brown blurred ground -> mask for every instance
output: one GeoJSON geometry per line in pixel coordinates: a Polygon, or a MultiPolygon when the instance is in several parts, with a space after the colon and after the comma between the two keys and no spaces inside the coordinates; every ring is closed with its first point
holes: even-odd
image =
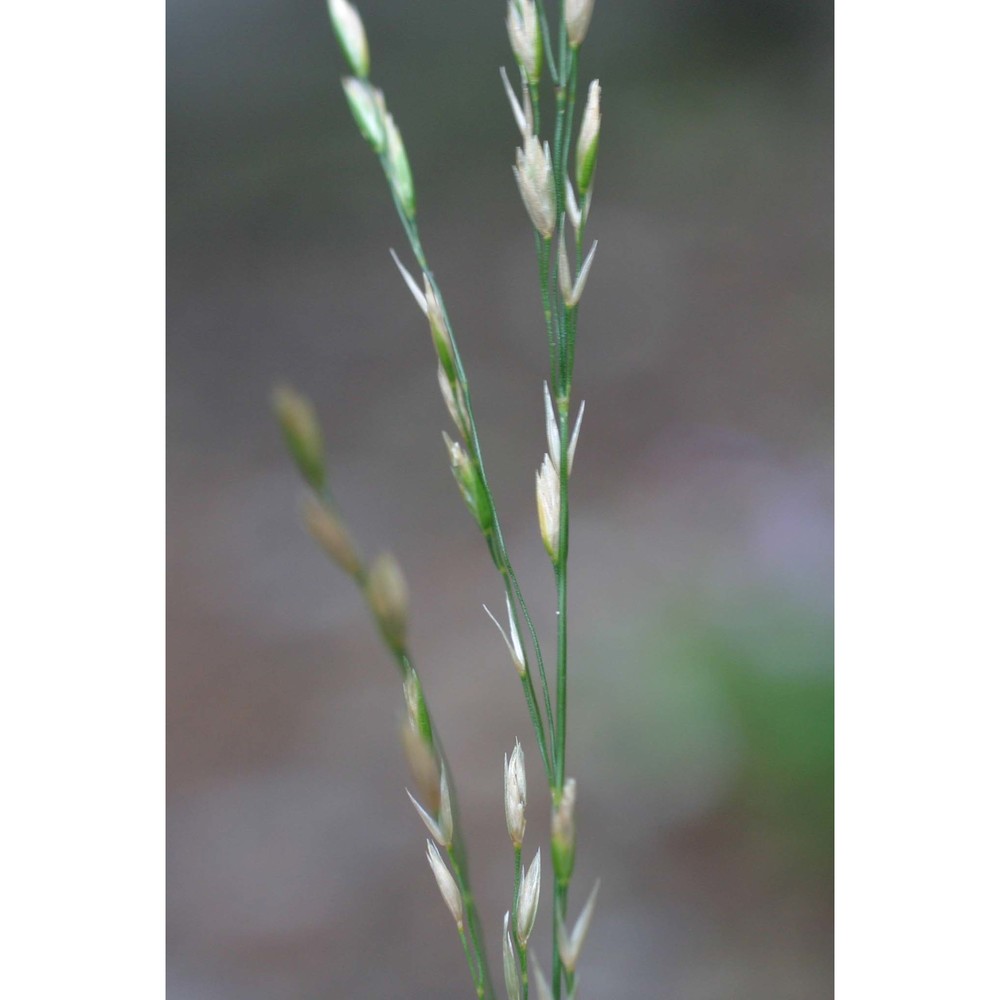
{"type": "MultiPolygon", "coordinates": [[[[340,65],[321,0],[169,0],[168,959],[173,1000],[310,1000],[322,997],[467,997],[461,952],[421,855],[423,832],[402,791],[407,778],[395,738],[400,689],[352,588],[328,567],[295,522],[299,489],[270,421],[266,396],[275,379],[288,378],[315,397],[328,431],[337,497],[368,551],[391,546],[412,578],[414,647],[455,768],[496,968],[511,867],[500,794],[502,752],[531,733],[510,661],[480,605],[502,606],[501,588],[450,479],[439,435],[445,424],[425,329],[386,252],[404,244],[368,150],[355,134],[339,92],[340,65]]],[[[581,972],[584,997],[795,1000],[832,996],[832,15],[827,3],[598,3],[582,71],[603,80],[604,118],[592,234],[601,244],[583,305],[575,387],[588,406],[574,477],[570,772],[580,781],[577,906],[598,873],[604,888],[581,972]]],[[[421,4],[363,3],[374,67],[411,150],[426,246],[449,301],[476,397],[484,447],[515,560],[539,617],[551,620],[554,598],[534,519],[533,472],[544,445],[540,388],[546,365],[529,232],[509,171],[516,139],[495,68],[508,58],[500,4],[421,4]]],[[[529,755],[529,846],[538,846],[545,824],[542,776],[529,755]]],[[[547,950],[544,913],[535,947],[547,950]]]]}

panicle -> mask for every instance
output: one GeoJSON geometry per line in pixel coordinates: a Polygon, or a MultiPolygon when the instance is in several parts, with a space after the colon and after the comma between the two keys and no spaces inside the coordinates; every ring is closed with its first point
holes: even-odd
{"type": "Polygon", "coordinates": [[[328,7],[333,26],[345,56],[354,73],[361,78],[367,78],[369,71],[369,48],[363,23],[355,7],[346,0],[329,0],[328,7]]]}
{"type": "Polygon", "coordinates": [[[570,45],[575,48],[581,45],[587,33],[594,7],[594,0],[565,0],[565,19],[570,45]]]}
{"type": "Polygon", "coordinates": [[[543,457],[541,468],[536,474],[536,498],[541,536],[546,549],[554,563],[558,559],[560,520],[560,502],[559,475],[549,455],[543,457]]]}
{"type": "Polygon", "coordinates": [[[572,778],[567,780],[552,815],[551,840],[553,866],[557,883],[561,886],[567,885],[572,873],[575,857],[575,824],[574,815],[576,792],[576,781],[572,778]]]}
{"type": "Polygon", "coordinates": [[[521,887],[518,901],[517,924],[517,935],[522,948],[526,943],[532,930],[537,913],[540,893],[540,848],[525,875],[522,867],[521,887]]]}
{"type": "Polygon", "coordinates": [[[536,135],[525,138],[523,147],[517,150],[514,171],[519,190],[533,225],[543,238],[550,239],[554,233],[556,211],[551,156],[548,143],[542,144],[536,135]]]}
{"type": "Polygon", "coordinates": [[[368,576],[367,593],[369,603],[386,640],[397,653],[404,649],[408,614],[408,587],[399,564],[391,554],[383,553],[374,560],[368,576]]]}
{"type": "Polygon", "coordinates": [[[504,640],[519,675],[524,678],[526,668],[525,657],[509,596],[506,599],[510,633],[509,637],[495,617],[484,603],[484,609],[499,631],[504,640]]]}
{"type": "Polygon", "coordinates": [[[302,508],[302,515],[305,526],[314,539],[337,564],[347,573],[352,576],[357,576],[361,570],[361,560],[349,531],[331,507],[310,494],[305,498],[302,508]]]}
{"type": "Polygon", "coordinates": [[[595,80],[590,83],[587,101],[582,119],[576,153],[576,179],[581,198],[585,197],[590,190],[597,157],[601,118],[600,102],[601,92],[599,81],[595,80]]]}
{"type": "Polygon", "coordinates": [[[534,0],[508,0],[506,23],[509,38],[514,55],[532,84],[537,84],[540,78],[543,54],[541,30],[534,0]]]}
{"type": "Polygon", "coordinates": [[[444,862],[435,844],[427,840],[427,858],[444,900],[456,923],[460,930],[463,928],[463,905],[460,891],[454,878],[444,862]]]}
{"type": "Polygon", "coordinates": [[[379,156],[386,150],[386,134],[384,116],[384,102],[381,93],[364,80],[352,76],[342,79],[342,85],[349,108],[363,137],[379,156]]]}
{"type": "Polygon", "coordinates": [[[595,884],[575,924],[571,933],[567,933],[565,925],[561,916],[557,910],[557,936],[559,953],[565,967],[571,972],[575,970],[592,917],[600,884],[599,879],[595,884]]]}
{"type": "Polygon", "coordinates": [[[272,392],[272,408],[283,434],[288,448],[304,480],[318,493],[325,487],[326,476],[323,435],[313,405],[308,398],[286,385],[278,385],[272,392]]]}
{"type": "Polygon", "coordinates": [[[505,778],[505,813],[508,832],[514,847],[520,847],[523,842],[526,823],[526,786],[525,763],[523,750],[519,742],[515,740],[515,745],[509,761],[505,754],[504,762],[505,778]]]}
{"type": "Polygon", "coordinates": [[[504,977],[508,1000],[521,1000],[521,995],[518,965],[509,929],[510,912],[506,911],[504,918],[503,941],[503,961],[504,977]]]}

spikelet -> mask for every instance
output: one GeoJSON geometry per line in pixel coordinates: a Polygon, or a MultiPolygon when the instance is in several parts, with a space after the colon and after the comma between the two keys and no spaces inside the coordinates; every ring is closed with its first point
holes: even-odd
{"type": "Polygon", "coordinates": [[[526,823],[526,782],[524,752],[519,742],[515,740],[515,745],[509,761],[505,754],[504,763],[504,796],[506,824],[513,846],[518,849],[523,842],[526,823]]]}
{"type": "Polygon", "coordinates": [[[287,385],[279,385],[272,391],[272,408],[283,434],[288,448],[304,480],[317,492],[325,488],[326,474],[323,435],[311,401],[287,385]]]}
{"type": "Polygon", "coordinates": [[[341,568],[351,576],[357,576],[361,570],[361,561],[354,542],[347,528],[331,507],[310,494],[304,499],[302,507],[302,518],[307,529],[314,539],[341,568]]]}
{"type": "Polygon", "coordinates": [[[597,157],[601,118],[600,104],[601,90],[599,81],[593,80],[589,87],[587,101],[581,124],[576,153],[576,180],[581,197],[585,197],[590,190],[597,157]]]}
{"type": "Polygon", "coordinates": [[[537,913],[540,893],[540,848],[529,867],[526,876],[522,868],[521,888],[518,901],[517,920],[517,935],[522,948],[526,943],[532,930],[537,913]]]}
{"type": "Polygon", "coordinates": [[[408,587],[399,564],[390,553],[382,553],[372,563],[367,582],[367,594],[370,605],[386,640],[396,652],[404,650],[408,615],[408,587]]]}
{"type": "Polygon", "coordinates": [[[559,549],[560,515],[560,492],[559,475],[549,455],[543,457],[542,465],[536,475],[536,498],[540,530],[544,546],[553,562],[557,561],[559,549]]]}
{"type": "Polygon", "coordinates": [[[333,26],[345,56],[354,73],[361,78],[367,78],[369,71],[369,52],[367,39],[363,23],[355,7],[346,0],[329,0],[328,7],[333,26]]]}
{"type": "Polygon", "coordinates": [[[575,821],[574,816],[576,793],[576,782],[572,778],[567,780],[552,815],[551,842],[553,866],[557,883],[561,886],[567,885],[571,877],[575,858],[575,821]]]}
{"type": "Polygon", "coordinates": [[[508,612],[510,633],[509,637],[495,617],[484,603],[483,607],[487,614],[496,626],[504,640],[519,675],[523,678],[526,670],[525,657],[509,596],[505,600],[508,612]]]}
{"type": "Polygon", "coordinates": [[[536,85],[540,78],[543,53],[542,35],[534,0],[508,0],[506,23],[509,38],[514,55],[531,83],[536,85]]]}
{"type": "Polygon", "coordinates": [[[557,910],[557,937],[559,954],[565,967],[571,972],[575,970],[592,917],[600,884],[599,879],[595,884],[574,926],[572,932],[568,933],[561,915],[557,910]]]}
{"type": "Polygon", "coordinates": [[[427,840],[427,858],[444,900],[459,929],[463,930],[463,907],[461,893],[454,878],[444,862],[435,844],[427,840]]]}
{"type": "Polygon", "coordinates": [[[524,203],[534,227],[544,239],[550,239],[554,233],[556,209],[551,155],[547,141],[544,145],[533,135],[526,138],[523,147],[516,150],[515,178],[524,203]]]}
{"type": "Polygon", "coordinates": [[[593,11],[595,0],[565,0],[565,20],[569,42],[573,48],[580,47],[587,33],[593,11]]]}

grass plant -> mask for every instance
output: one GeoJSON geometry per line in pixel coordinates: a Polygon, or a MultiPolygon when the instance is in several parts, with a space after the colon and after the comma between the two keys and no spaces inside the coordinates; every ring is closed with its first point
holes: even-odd
{"type": "MultiPolygon", "coordinates": [[[[551,801],[550,872],[544,873],[540,849],[525,870],[523,861],[526,793],[524,754],[519,742],[504,760],[504,807],[513,853],[512,905],[503,920],[502,946],[504,985],[508,1000],[528,1000],[532,983],[539,1000],[559,1000],[576,996],[578,959],[595,906],[596,885],[572,927],[567,927],[567,909],[576,849],[576,780],[567,777],[570,479],[584,407],[572,420],[572,390],[579,305],[597,245],[584,255],[600,129],[600,85],[592,81],[576,132],[579,54],[590,24],[595,0],[560,0],[554,25],[541,0],[507,0],[506,25],[520,79],[515,87],[504,69],[501,74],[521,143],[515,154],[514,175],[532,230],[549,359],[544,408],[548,448],[535,475],[540,535],[553,569],[557,616],[555,656],[546,664],[536,628],[511,561],[491,489],[476,422],[473,396],[446,305],[419,236],[414,181],[403,140],[382,92],[371,82],[368,40],[361,16],[347,0],[329,0],[331,22],[352,74],[343,80],[344,95],[361,133],[378,158],[419,274],[419,281],[393,251],[398,269],[427,321],[438,363],[438,383],[458,439],[444,435],[449,464],[462,496],[479,527],[503,588],[507,615],[506,628],[489,612],[503,637],[519,678],[551,801]],[[553,915],[551,967],[546,973],[528,947],[544,881],[552,883],[553,915]],[[547,73],[554,90],[551,142],[542,139],[542,80],[547,73]]],[[[417,794],[408,793],[429,834],[427,858],[443,898],[454,920],[477,998],[497,996],[491,976],[482,921],[473,888],[457,802],[441,736],[431,715],[407,637],[408,591],[402,571],[392,556],[384,553],[368,563],[362,556],[330,492],[322,433],[311,403],[292,388],[278,387],[272,402],[291,454],[309,490],[302,512],[306,527],[335,563],[354,580],[373,615],[374,623],[400,671],[407,713],[401,736],[417,794]]]]}

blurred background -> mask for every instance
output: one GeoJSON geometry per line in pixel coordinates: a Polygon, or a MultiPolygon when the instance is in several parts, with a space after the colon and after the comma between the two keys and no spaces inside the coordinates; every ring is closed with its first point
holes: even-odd
{"type": "MultiPolygon", "coordinates": [[[[439,432],[446,426],[427,329],[387,254],[405,245],[376,162],[351,121],[338,84],[344,68],[321,0],[168,0],[168,995],[175,1000],[317,1000],[335,997],[469,997],[468,970],[423,856],[424,830],[402,792],[409,780],[397,739],[402,690],[356,593],[315,548],[297,522],[300,487],[268,413],[271,384],[286,379],[313,397],[326,428],[337,499],[367,553],[391,547],[411,579],[413,648],[455,771],[496,975],[512,865],[502,809],[502,755],[519,736],[529,752],[529,849],[545,843],[545,787],[515,672],[481,604],[502,610],[502,587],[451,479],[439,432]]],[[[581,997],[796,1000],[833,996],[832,363],[833,242],[832,5],[828,0],[598,0],[580,74],[602,79],[604,116],[589,236],[601,241],[581,311],[574,392],[588,404],[573,480],[569,773],[579,780],[579,844],[571,914],[600,875],[602,894],[581,965],[581,997]]],[[[517,138],[496,68],[511,67],[501,3],[373,1],[360,4],[372,47],[372,77],[384,90],[410,150],[425,246],[447,298],[473,388],[488,468],[524,590],[551,643],[555,596],[535,517],[532,476],[545,447],[541,387],[547,365],[530,229],[510,172],[517,138]]],[[[544,896],[534,947],[547,954],[549,914],[544,896]]]]}

